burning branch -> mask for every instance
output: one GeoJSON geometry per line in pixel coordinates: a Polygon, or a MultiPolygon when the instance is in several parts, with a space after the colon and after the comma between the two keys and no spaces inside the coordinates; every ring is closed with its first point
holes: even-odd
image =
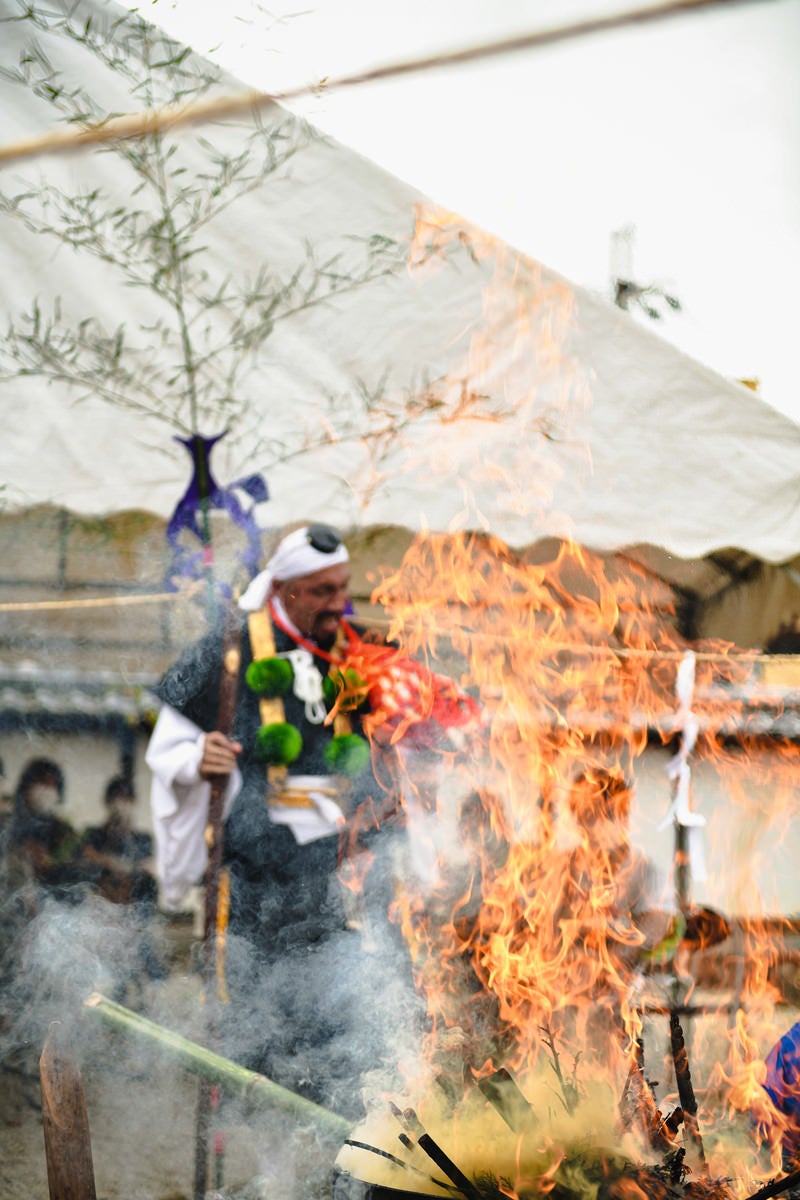
{"type": "MultiPolygon", "coordinates": [[[[641,1039],[637,1039],[634,1053],[620,1102],[619,1108],[621,1117],[624,1123],[633,1115],[642,1125],[649,1144],[655,1149],[666,1151],[674,1149],[674,1131],[663,1117],[656,1104],[650,1086],[644,1075],[644,1047],[641,1039]]],[[[673,1112],[670,1121],[676,1116],[673,1112]]]]}
{"type": "Polygon", "coordinates": [[[550,1065],[556,1076],[560,1086],[562,1103],[569,1114],[573,1115],[579,1099],[579,1093],[576,1081],[576,1074],[578,1062],[578,1058],[574,1059],[573,1076],[572,1081],[567,1081],[562,1072],[558,1053],[556,1049],[553,1033],[549,1025],[539,1027],[543,1035],[543,1040],[550,1053],[550,1065]]]}
{"type": "MultiPolygon", "coordinates": [[[[371,1153],[385,1159],[406,1171],[414,1173],[427,1181],[444,1190],[448,1190],[449,1185],[420,1170],[412,1164],[378,1147],[353,1138],[345,1139],[345,1145],[371,1153]]],[[[413,1150],[414,1144],[406,1134],[400,1134],[399,1139],[406,1150],[413,1150]]]]}
{"type": "Polygon", "coordinates": [[[692,1082],[687,1052],[681,1023],[677,1012],[670,1012],[670,1034],[672,1054],[676,1075],[677,1087],[682,1109],[684,1126],[688,1136],[697,1151],[703,1173],[707,1173],[707,1167],[702,1139],[699,1129],[697,1118],[698,1107],[692,1082]]]}

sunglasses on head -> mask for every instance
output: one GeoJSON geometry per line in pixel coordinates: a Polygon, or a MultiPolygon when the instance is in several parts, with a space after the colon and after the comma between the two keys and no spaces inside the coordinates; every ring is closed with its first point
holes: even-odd
{"type": "Polygon", "coordinates": [[[307,527],[306,534],[306,540],[316,551],[326,554],[335,552],[342,545],[342,540],[338,533],[332,527],[322,524],[314,524],[307,527]]]}

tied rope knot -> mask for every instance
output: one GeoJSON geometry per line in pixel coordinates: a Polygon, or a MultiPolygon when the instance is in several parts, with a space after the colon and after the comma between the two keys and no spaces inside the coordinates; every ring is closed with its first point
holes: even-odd
{"type": "Polygon", "coordinates": [[[294,674],[293,690],[298,699],[304,702],[306,719],[312,724],[319,725],[324,723],[327,713],[323,690],[323,678],[310,652],[302,648],[298,648],[285,652],[282,656],[290,661],[294,674]]]}

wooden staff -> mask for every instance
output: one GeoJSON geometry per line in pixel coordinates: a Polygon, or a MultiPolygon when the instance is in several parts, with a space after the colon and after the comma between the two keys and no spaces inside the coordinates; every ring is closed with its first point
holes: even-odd
{"type": "MultiPolygon", "coordinates": [[[[206,999],[209,1003],[217,998],[217,926],[219,914],[220,881],[224,841],[223,816],[224,802],[229,776],[221,775],[212,777],[206,838],[208,849],[208,861],[205,883],[204,955],[206,999]]],[[[241,653],[240,649],[241,631],[240,623],[235,605],[231,604],[227,608],[222,644],[222,662],[217,730],[230,739],[234,722],[241,653]]]]}
{"type": "Polygon", "coordinates": [[[61,1024],[53,1021],[50,1025],[40,1060],[40,1072],[43,1108],[43,1126],[49,1191],[51,1200],[96,1200],[90,1133],[82,1079],[61,1024]]]}
{"type": "MultiPolygon", "coordinates": [[[[220,889],[224,836],[223,820],[224,802],[229,775],[212,777],[206,838],[208,849],[208,860],[205,879],[205,895],[203,971],[208,1038],[211,1045],[219,1042],[218,1012],[220,981],[219,977],[218,930],[220,889]]],[[[240,623],[235,605],[231,603],[227,607],[222,642],[222,657],[217,730],[230,738],[234,723],[241,654],[240,646],[241,638],[240,623]]],[[[195,1200],[204,1200],[208,1185],[208,1158],[212,1111],[218,1108],[219,1093],[215,1085],[202,1077],[199,1085],[195,1137],[195,1173],[194,1188],[195,1200]]],[[[215,1186],[219,1188],[222,1182],[222,1161],[224,1154],[224,1135],[219,1131],[214,1138],[215,1160],[215,1186]]]]}

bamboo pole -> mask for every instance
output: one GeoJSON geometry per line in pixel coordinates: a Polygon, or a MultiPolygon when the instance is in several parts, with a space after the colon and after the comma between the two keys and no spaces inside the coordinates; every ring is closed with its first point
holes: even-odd
{"type": "Polygon", "coordinates": [[[543,47],[614,30],[639,27],[667,18],[684,16],[696,11],[740,5],[752,0],[664,0],[659,5],[650,3],[630,9],[582,19],[565,25],[525,32],[495,41],[373,67],[350,74],[267,93],[252,89],[242,89],[233,94],[193,103],[165,106],[160,109],[106,118],[95,125],[79,128],[73,125],[15,143],[0,145],[0,164],[40,155],[74,151],[84,146],[147,136],[184,126],[240,116],[247,117],[276,103],[285,103],[305,97],[403,77],[434,69],[438,70],[543,47]]]}
{"type": "Polygon", "coordinates": [[[52,1200],[96,1200],[96,1195],[89,1124],[81,1075],[60,1021],[50,1024],[40,1060],[44,1137],[49,1193],[52,1200]]]}
{"type": "Polygon", "coordinates": [[[84,1003],[84,1010],[118,1033],[126,1034],[157,1048],[186,1069],[219,1086],[229,1094],[241,1100],[250,1108],[260,1112],[280,1111],[302,1124],[315,1127],[320,1133],[342,1141],[353,1127],[346,1118],[307,1099],[246,1068],[175,1033],[97,993],[93,993],[84,1003]]]}

